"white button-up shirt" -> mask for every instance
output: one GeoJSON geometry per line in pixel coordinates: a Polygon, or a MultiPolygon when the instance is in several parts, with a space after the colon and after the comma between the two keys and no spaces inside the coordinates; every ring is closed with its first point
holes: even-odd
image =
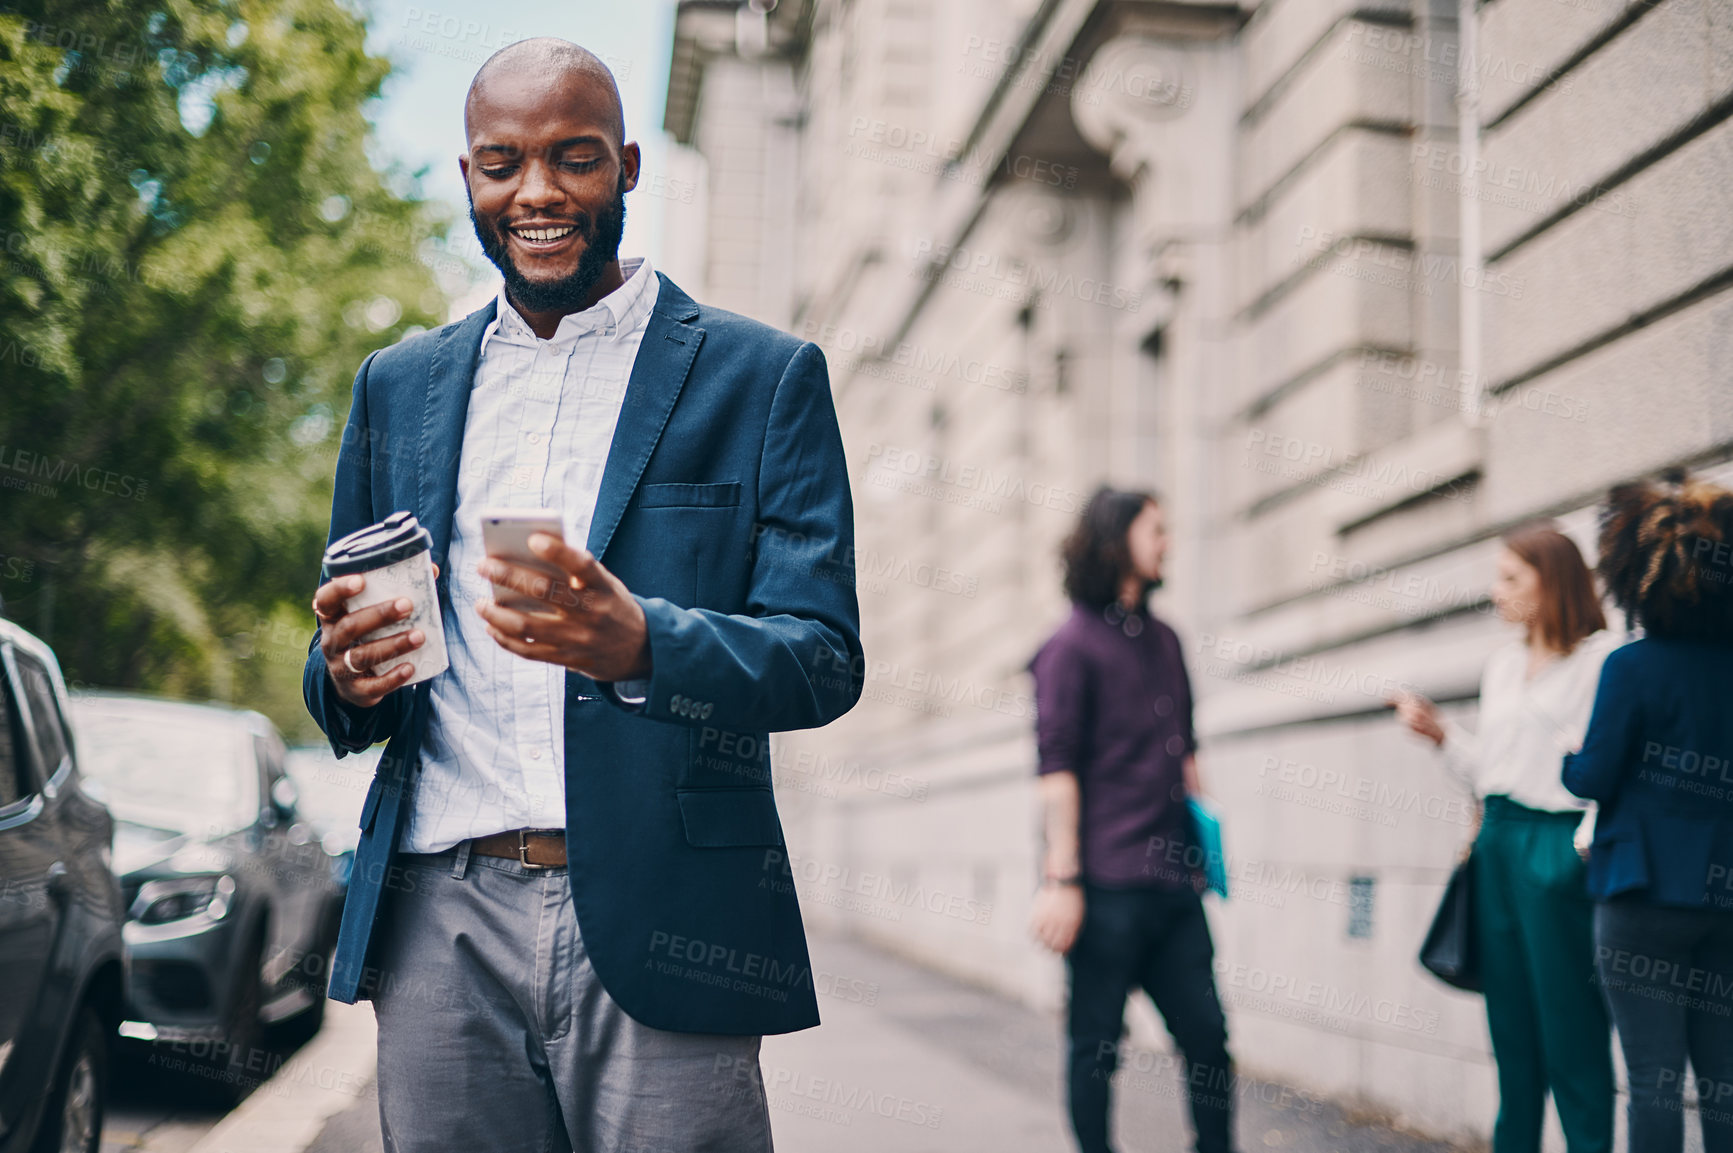
{"type": "Polygon", "coordinates": [[[1541,668],[1531,680],[1527,674],[1528,648],[1521,640],[1502,647],[1489,658],[1481,683],[1477,732],[1471,733],[1451,720],[1445,723],[1444,763],[1479,796],[1504,795],[1528,808],[1550,812],[1582,811],[1592,805],[1565,790],[1561,780],[1563,755],[1580,747],[1587,730],[1605,657],[1625,639],[1603,629],[1581,640],[1572,652],[1541,668]]]}
{"type": "MultiPolygon", "coordinates": [[[[449,557],[450,610],[442,621],[451,667],[430,682],[431,710],[420,752],[422,765],[401,847],[405,852],[437,853],[466,839],[525,827],[553,829],[565,827],[564,764],[565,668],[514,656],[493,642],[475,606],[492,598],[491,584],[475,571],[485,556],[479,513],[488,508],[560,509],[567,543],[586,542],[604,469],[633,365],[660,287],[647,260],[622,260],[623,285],[587,310],[563,317],[553,338],[542,341],[509,303],[502,286],[495,319],[484,332],[463,435],[449,557]]],[[[446,462],[426,461],[424,468],[451,467],[446,462]]]]}

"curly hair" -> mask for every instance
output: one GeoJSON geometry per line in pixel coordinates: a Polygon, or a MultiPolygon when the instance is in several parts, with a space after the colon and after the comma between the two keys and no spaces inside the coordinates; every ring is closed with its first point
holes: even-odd
{"type": "MultiPolygon", "coordinates": [[[[1145,491],[1119,490],[1103,485],[1096,489],[1083,509],[1077,524],[1061,546],[1065,593],[1075,603],[1099,610],[1116,601],[1120,594],[1121,581],[1132,565],[1127,539],[1129,528],[1146,504],[1159,502],[1155,494],[1145,491]]],[[[1145,594],[1160,582],[1146,582],[1145,594]]]]}
{"type": "Polygon", "coordinates": [[[1673,469],[1656,480],[1645,480],[1613,487],[1601,511],[1598,568],[1615,604],[1625,613],[1628,624],[1640,624],[1647,635],[1733,644],[1733,491],[1688,476],[1684,469],[1673,469]]]}

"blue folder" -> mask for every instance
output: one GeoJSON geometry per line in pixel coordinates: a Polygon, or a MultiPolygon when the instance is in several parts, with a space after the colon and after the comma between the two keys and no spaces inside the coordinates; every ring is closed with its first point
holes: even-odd
{"type": "Polygon", "coordinates": [[[1203,865],[1207,889],[1215,891],[1225,900],[1229,896],[1220,817],[1208,803],[1196,797],[1188,797],[1187,805],[1196,844],[1203,854],[1203,865]]]}

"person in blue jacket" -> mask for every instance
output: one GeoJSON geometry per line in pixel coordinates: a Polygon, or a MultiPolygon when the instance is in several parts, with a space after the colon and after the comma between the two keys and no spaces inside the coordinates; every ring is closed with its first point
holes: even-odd
{"type": "Polygon", "coordinates": [[[850,711],[864,686],[848,468],[823,357],[817,346],[694,300],[642,258],[620,257],[626,198],[640,178],[641,149],[626,137],[617,84],[593,52],[540,36],[504,47],[480,69],[465,102],[466,151],[458,158],[479,243],[503,276],[499,295],[468,317],[371,354],[359,370],[334,481],[331,540],[408,511],[428,530],[448,669],[414,685],[407,656],[430,638],[409,622],[411,599],[347,608],[365,589],[365,574],[333,574],[313,596],[318,622],[302,682],[308,710],[340,757],[388,739],[360,816],[360,838],[330,973],[330,997],[372,1000],[378,1031],[377,1087],[384,1147],[396,1153],[526,1153],[636,1150],[770,1153],[772,1142],[759,1039],[819,1024],[814,980],[771,777],[768,733],[819,727],[850,711]],[[494,509],[551,510],[562,530],[528,537],[537,569],[491,553],[484,526],[494,509]],[[494,599],[500,587],[529,599],[527,610],[494,599]]]}
{"type": "Polygon", "coordinates": [[[1562,782],[1574,793],[1600,805],[1586,878],[1595,907],[1597,969],[1623,1049],[1630,1082],[1629,1127],[1631,1153],[1675,1153],[1683,1147],[1683,1090],[1687,1055],[1694,1079],[1706,1153],[1733,1152],[1733,491],[1675,475],[1613,489],[1602,512],[1599,568],[1612,599],[1645,635],[1606,657],[1591,720],[1581,750],[1565,759],[1562,782]]]}

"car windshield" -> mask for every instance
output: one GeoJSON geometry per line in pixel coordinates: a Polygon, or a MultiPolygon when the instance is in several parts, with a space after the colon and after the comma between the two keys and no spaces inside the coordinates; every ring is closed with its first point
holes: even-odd
{"type": "Polygon", "coordinates": [[[89,790],[121,820],[181,832],[216,835],[250,825],[258,816],[257,770],[245,727],[217,712],[167,703],[73,700],[80,769],[89,790]]]}

